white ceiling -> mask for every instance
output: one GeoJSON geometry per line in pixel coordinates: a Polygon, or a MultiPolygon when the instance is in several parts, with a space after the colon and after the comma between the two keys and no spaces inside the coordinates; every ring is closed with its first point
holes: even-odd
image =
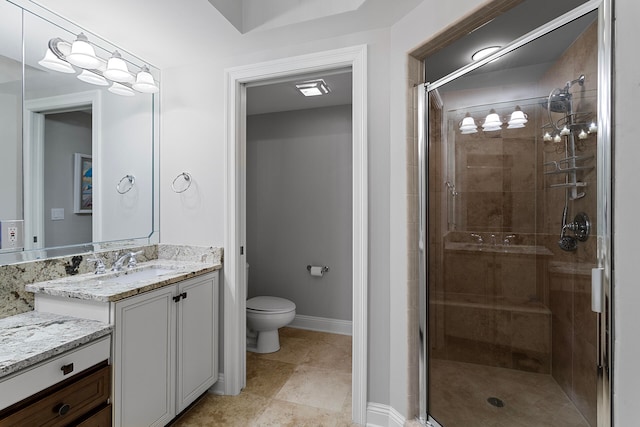
{"type": "Polygon", "coordinates": [[[352,104],[352,71],[343,69],[319,74],[298,75],[295,79],[288,79],[275,82],[267,82],[247,88],[247,114],[250,115],[315,108],[352,104]],[[305,97],[296,90],[295,83],[318,78],[323,78],[331,90],[329,94],[321,96],[305,97]]]}

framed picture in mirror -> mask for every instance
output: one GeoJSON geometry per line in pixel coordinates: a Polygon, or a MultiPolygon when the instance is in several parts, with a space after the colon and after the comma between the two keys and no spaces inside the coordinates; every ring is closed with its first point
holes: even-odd
{"type": "Polygon", "coordinates": [[[74,181],[73,185],[74,197],[74,213],[81,214],[88,213],[92,213],[92,156],[90,155],[78,153],[74,153],[74,181]]]}

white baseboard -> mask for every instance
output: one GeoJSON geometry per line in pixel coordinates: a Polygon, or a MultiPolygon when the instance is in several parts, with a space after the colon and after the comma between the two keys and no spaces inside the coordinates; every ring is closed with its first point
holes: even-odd
{"type": "Polygon", "coordinates": [[[224,383],[224,373],[220,373],[218,377],[218,379],[216,383],[208,389],[208,392],[214,394],[219,395],[223,395],[225,394],[224,383]]]}
{"type": "Polygon", "coordinates": [[[294,328],[318,331],[339,334],[352,336],[352,322],[350,321],[326,318],[301,315],[296,315],[293,321],[287,326],[294,328]]]}
{"type": "Polygon", "coordinates": [[[406,419],[391,406],[370,402],[367,405],[367,420],[366,427],[403,427],[406,419]]]}

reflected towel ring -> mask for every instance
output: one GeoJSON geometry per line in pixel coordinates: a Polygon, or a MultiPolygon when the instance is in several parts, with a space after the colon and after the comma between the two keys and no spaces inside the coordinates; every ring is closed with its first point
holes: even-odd
{"type": "Polygon", "coordinates": [[[132,175],[127,174],[120,180],[116,187],[118,193],[120,194],[124,194],[130,191],[133,187],[135,183],[135,177],[132,175]],[[126,182],[130,183],[129,184],[128,188],[124,190],[121,189],[121,185],[126,182]]]}
{"type": "Polygon", "coordinates": [[[177,193],[181,193],[185,191],[190,187],[192,182],[192,178],[190,174],[186,172],[183,172],[177,176],[173,181],[171,186],[172,186],[173,191],[177,193]],[[186,187],[181,190],[176,189],[175,185],[177,180],[182,177],[186,183],[186,187]]]}

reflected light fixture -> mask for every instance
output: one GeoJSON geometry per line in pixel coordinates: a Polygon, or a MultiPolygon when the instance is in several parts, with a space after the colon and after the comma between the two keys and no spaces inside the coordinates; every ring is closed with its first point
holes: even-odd
{"type": "Polygon", "coordinates": [[[502,122],[499,116],[494,109],[491,109],[489,114],[486,117],[484,122],[482,126],[484,131],[495,131],[500,130],[501,126],[502,126],[502,122]]]}
{"type": "Polygon", "coordinates": [[[581,131],[578,136],[579,139],[582,140],[587,139],[588,135],[588,133],[583,129],[581,129],[581,131]]]}
{"type": "Polygon", "coordinates": [[[560,132],[560,135],[563,136],[567,136],[571,133],[570,132],[569,128],[565,125],[560,132]]]}
{"type": "Polygon", "coordinates": [[[459,125],[459,128],[462,134],[468,134],[477,133],[477,126],[473,117],[471,117],[470,113],[467,112],[465,116],[459,125]]]}
{"type": "Polygon", "coordinates": [[[80,80],[92,84],[100,86],[106,86],[109,84],[105,78],[91,71],[87,70],[84,70],[76,77],[80,80]]]}
{"type": "Polygon", "coordinates": [[[117,82],[113,82],[113,84],[107,89],[112,93],[124,96],[132,96],[135,94],[133,90],[129,87],[117,82]]]}
{"type": "Polygon", "coordinates": [[[491,47],[486,47],[479,50],[474,53],[473,53],[471,57],[472,61],[478,61],[485,58],[489,56],[495,52],[501,49],[501,47],[499,46],[489,46],[491,47]]]}
{"type": "Polygon", "coordinates": [[[553,138],[548,131],[544,133],[543,137],[543,141],[549,142],[553,140],[553,138]]]}
{"type": "Polygon", "coordinates": [[[598,129],[598,128],[595,122],[591,122],[591,124],[589,126],[588,132],[591,133],[596,133],[598,129]]]}
{"type": "Polygon", "coordinates": [[[559,143],[563,140],[562,139],[559,134],[556,134],[553,139],[553,140],[555,143],[559,143]]]}
{"type": "Polygon", "coordinates": [[[43,59],[37,63],[48,69],[65,73],[75,73],[74,65],[82,69],[81,73],[76,77],[81,81],[100,86],[108,86],[110,81],[114,83],[108,90],[113,93],[125,96],[134,96],[134,90],[144,93],[157,93],[159,88],[147,65],[143,65],[137,74],[130,72],[125,61],[116,49],[108,61],[96,56],[94,47],[84,34],[80,33],[74,42],[70,43],[60,38],[49,39],[48,48],[43,59]]]}
{"type": "Polygon", "coordinates": [[[323,79],[315,79],[295,84],[297,90],[303,95],[307,97],[314,96],[320,96],[328,94],[331,91],[329,87],[323,79]]]}
{"type": "Polygon", "coordinates": [[[528,122],[528,116],[521,110],[520,106],[517,105],[511,115],[509,120],[507,129],[524,128],[526,123],[528,122]]]}

